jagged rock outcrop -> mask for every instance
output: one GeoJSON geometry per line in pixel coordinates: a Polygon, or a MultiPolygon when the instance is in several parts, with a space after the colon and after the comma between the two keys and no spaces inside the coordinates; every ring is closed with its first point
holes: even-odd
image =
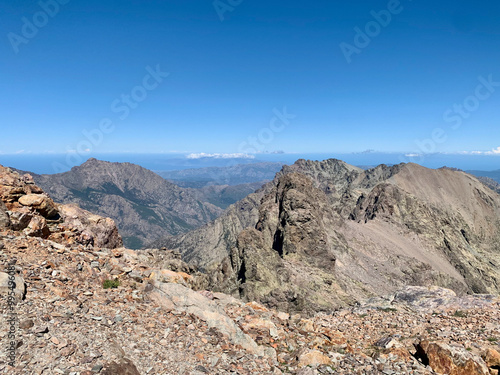
{"type": "Polygon", "coordinates": [[[327,311],[372,296],[390,293],[405,285],[427,286],[437,285],[452,289],[457,293],[500,293],[499,259],[500,249],[500,196],[466,173],[447,169],[433,170],[413,164],[403,164],[390,167],[384,165],[365,171],[334,159],[321,162],[300,160],[291,166],[285,166],[276,178],[246,200],[234,205],[220,218],[205,227],[169,241],[167,245],[183,253],[183,258],[209,271],[211,287],[250,300],[256,300],[276,308],[292,311],[327,311]]]}
{"type": "Polygon", "coordinates": [[[200,201],[190,189],[183,189],[164,179],[152,171],[130,163],[112,163],[91,158],[83,164],[73,168],[68,172],[51,175],[34,175],[35,181],[58,202],[68,204],[77,204],[82,208],[96,214],[114,219],[117,225],[126,245],[131,248],[138,249],[158,238],[169,235],[174,235],[186,232],[218,217],[223,210],[211,204],[200,201]]]}
{"type": "Polygon", "coordinates": [[[96,215],[90,213],[73,204],[66,205],[60,205],[59,210],[63,223],[59,224],[59,227],[65,231],[63,232],[74,231],[82,233],[82,244],[85,240],[97,247],[112,248],[110,249],[121,247],[123,242],[113,219],[96,215]]]}
{"type": "Polygon", "coordinates": [[[94,246],[113,248],[119,247],[123,245],[121,237],[113,220],[92,214],[75,206],[57,204],[39,187],[35,184],[31,175],[27,174],[22,175],[0,165],[0,229],[11,229],[15,231],[21,231],[28,236],[49,239],[56,242],[68,245],[75,243],[94,246]]]}

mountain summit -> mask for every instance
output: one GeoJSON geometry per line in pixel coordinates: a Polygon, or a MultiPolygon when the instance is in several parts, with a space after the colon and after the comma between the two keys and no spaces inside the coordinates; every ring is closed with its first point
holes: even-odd
{"type": "Polygon", "coordinates": [[[68,172],[52,175],[34,175],[35,181],[58,202],[67,203],[76,203],[85,209],[104,216],[113,218],[117,224],[126,246],[133,248],[141,248],[146,240],[150,241],[163,236],[182,233],[195,228],[217,217],[223,211],[214,205],[198,200],[193,192],[179,187],[147,169],[131,163],[112,163],[91,158],[82,165],[74,167],[68,172]]]}

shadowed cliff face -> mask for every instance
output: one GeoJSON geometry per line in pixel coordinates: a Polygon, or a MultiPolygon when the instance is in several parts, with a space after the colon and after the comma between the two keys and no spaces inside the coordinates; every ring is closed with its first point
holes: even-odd
{"type": "Polygon", "coordinates": [[[163,236],[182,233],[195,228],[217,217],[223,210],[209,203],[202,202],[188,189],[182,189],[150,171],[137,165],[126,163],[113,163],[90,159],[87,162],[65,173],[53,175],[34,175],[35,181],[57,201],[64,203],[76,203],[86,210],[105,216],[113,218],[116,222],[127,246],[133,248],[141,248],[143,244],[163,236]]]}
{"type": "Polygon", "coordinates": [[[500,196],[466,173],[444,169],[432,170],[412,164],[389,167],[381,165],[366,172],[337,160],[318,162],[300,160],[292,166],[285,166],[272,182],[229,209],[222,217],[200,229],[170,240],[169,246],[185,252],[185,258],[210,271],[212,287],[278,308],[293,311],[330,310],[366,297],[389,293],[404,285],[442,285],[458,292],[499,293],[500,277],[498,270],[500,196]]]}

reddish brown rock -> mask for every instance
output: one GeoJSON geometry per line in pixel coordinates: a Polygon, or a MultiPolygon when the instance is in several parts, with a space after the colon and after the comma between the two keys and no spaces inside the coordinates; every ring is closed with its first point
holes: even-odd
{"type": "Polygon", "coordinates": [[[455,375],[489,375],[489,371],[485,362],[478,356],[466,350],[463,346],[457,345],[450,345],[443,342],[437,342],[421,341],[416,347],[418,357],[422,358],[423,362],[427,362],[435,372],[442,374],[455,375]]]}
{"type": "Polygon", "coordinates": [[[26,234],[30,236],[37,237],[41,237],[46,238],[50,235],[50,231],[47,225],[47,222],[45,218],[41,216],[34,216],[29,223],[27,228],[26,229],[26,234]]]}
{"type": "Polygon", "coordinates": [[[483,358],[489,368],[496,369],[497,371],[500,370],[500,354],[497,350],[490,348],[489,347],[483,355],[483,358]]]}

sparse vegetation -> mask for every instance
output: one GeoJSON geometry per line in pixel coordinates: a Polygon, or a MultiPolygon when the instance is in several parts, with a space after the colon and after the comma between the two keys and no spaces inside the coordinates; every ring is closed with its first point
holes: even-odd
{"type": "Polygon", "coordinates": [[[108,279],[103,282],[103,288],[106,289],[111,289],[118,288],[119,284],[120,286],[120,282],[118,279],[110,280],[108,279]]]}
{"type": "Polygon", "coordinates": [[[453,315],[455,317],[466,318],[468,316],[467,313],[467,312],[460,310],[456,310],[453,315]]]}

